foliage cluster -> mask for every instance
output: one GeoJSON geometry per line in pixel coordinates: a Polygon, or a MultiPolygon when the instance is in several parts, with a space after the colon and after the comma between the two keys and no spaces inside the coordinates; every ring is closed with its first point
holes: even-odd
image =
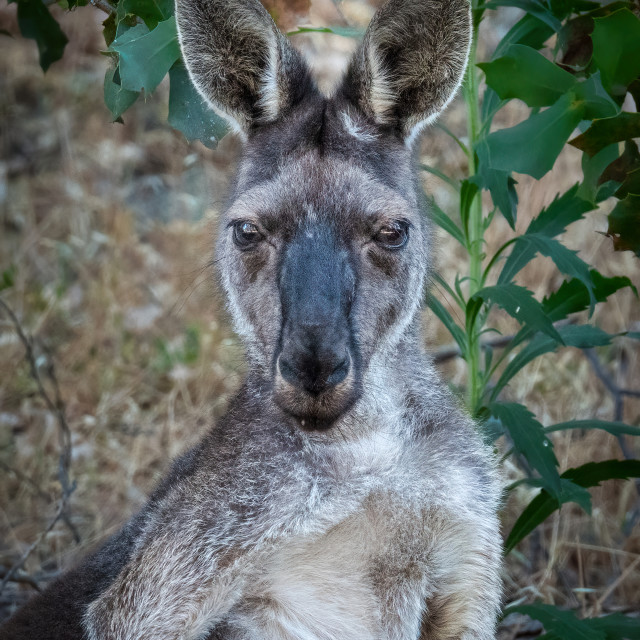
{"type": "MultiPolygon", "coordinates": [[[[589,323],[577,324],[580,312],[590,313],[621,288],[635,288],[627,276],[604,277],[558,239],[568,227],[605,203],[615,202],[610,214],[608,232],[616,249],[640,253],[640,151],[636,139],[640,134],[640,4],[636,1],[597,2],[588,0],[473,0],[474,34],[488,11],[507,6],[523,9],[525,13],[500,41],[491,59],[478,65],[474,45],[463,91],[468,117],[468,140],[455,139],[468,161],[468,176],[456,182],[432,167],[422,167],[445,181],[459,194],[459,212],[447,213],[431,202],[434,220],[463,247],[468,257],[468,272],[458,274],[452,284],[436,279],[459,308],[461,323],[432,295],[427,303],[450,332],[468,366],[468,408],[484,425],[488,442],[504,437],[511,447],[508,453],[523,471],[524,478],[507,489],[523,484],[541,489],[517,519],[506,540],[507,553],[564,504],[575,503],[589,513],[592,507],[589,489],[607,480],[640,477],[640,460],[588,462],[576,468],[560,470],[549,433],[571,429],[599,429],[616,436],[640,436],[640,427],[592,419],[568,421],[544,427],[525,406],[503,400],[510,380],[537,357],[566,347],[585,348],[606,346],[618,338],[589,323]],[[539,179],[549,172],[566,143],[582,151],[583,180],[558,196],[532,220],[523,234],[515,234],[519,195],[513,172],[539,179]],[[539,302],[528,289],[514,282],[520,271],[538,255],[549,257],[566,278],[559,288],[539,302]],[[519,322],[520,329],[498,354],[483,338],[491,328],[491,310],[498,307],[519,322]],[[512,128],[496,129],[493,118],[512,100],[522,100],[531,110],[527,118],[512,128]],[[499,213],[514,231],[513,237],[488,256],[484,239],[499,213]],[[481,192],[488,191],[493,207],[485,211],[481,192]],[[481,95],[480,71],[487,84],[481,95]]],[[[93,0],[108,13],[103,32],[113,63],[105,77],[103,97],[115,121],[142,95],[149,94],[169,74],[169,123],[191,139],[213,147],[226,131],[225,123],[208,109],[190,83],[177,44],[172,0],[93,0]]],[[[541,604],[508,606],[504,614],[519,612],[542,621],[549,638],[586,638],[594,640],[640,637],[640,625],[621,615],[579,620],[574,614],[541,604]]],[[[18,19],[23,35],[37,40],[43,70],[62,56],[66,38],[41,0],[12,0],[18,4],[18,19]]],[[[67,0],[70,10],[88,0],[67,0]]],[[[626,336],[640,340],[640,333],[626,332],[626,336]]]]}

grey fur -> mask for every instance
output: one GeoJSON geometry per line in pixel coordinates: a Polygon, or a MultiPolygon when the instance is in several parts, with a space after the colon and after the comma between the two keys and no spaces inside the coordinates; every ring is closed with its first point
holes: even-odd
{"type": "Polygon", "coordinates": [[[196,448],[182,457],[140,513],[107,544],[31,602],[0,631],[1,639],[127,640],[146,639],[273,640],[492,639],[500,598],[499,485],[491,453],[482,444],[470,419],[459,410],[421,346],[420,306],[429,265],[429,230],[407,140],[450,99],[465,66],[469,29],[467,0],[393,0],[376,16],[341,88],[331,99],[317,93],[300,59],[278,33],[257,0],[178,0],[177,14],[185,60],[201,94],[236,119],[248,140],[229,207],[221,218],[217,251],[220,274],[237,330],[246,344],[250,372],[227,414],[196,448]],[[291,353],[331,367],[346,352],[349,371],[334,384],[320,378],[318,389],[308,393],[283,373],[281,358],[291,353]],[[373,85],[379,80],[363,60],[374,42],[382,55],[389,110],[377,111],[373,85]],[[308,289],[309,303],[333,330],[323,337],[321,326],[287,307],[308,289]],[[377,234],[400,223],[410,230],[404,247],[387,248],[377,234]],[[234,234],[244,221],[255,225],[262,238],[244,249],[234,234]],[[392,23],[408,31],[407,50],[389,42],[392,23]],[[248,48],[250,35],[270,50],[248,48]],[[340,280],[323,287],[321,274],[340,280]],[[413,70],[415,61],[424,61],[426,72],[413,70]]]}

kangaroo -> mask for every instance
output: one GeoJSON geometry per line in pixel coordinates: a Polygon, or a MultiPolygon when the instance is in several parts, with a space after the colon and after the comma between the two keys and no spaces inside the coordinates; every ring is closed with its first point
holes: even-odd
{"type": "Polygon", "coordinates": [[[193,83],[212,108],[226,115],[245,142],[230,203],[221,217],[217,253],[221,280],[237,331],[246,346],[249,373],[223,419],[195,447],[180,458],[140,512],[99,549],[33,599],[0,630],[2,640],[196,640],[448,640],[493,639],[500,596],[499,484],[493,458],[439,377],[421,343],[420,308],[430,261],[430,232],[412,159],[419,132],[450,102],[463,77],[470,41],[470,10],[467,0],[391,0],[378,10],[333,97],[321,95],[300,55],[279,31],[258,0],[177,0],[176,14],[183,57],[193,83]]]}

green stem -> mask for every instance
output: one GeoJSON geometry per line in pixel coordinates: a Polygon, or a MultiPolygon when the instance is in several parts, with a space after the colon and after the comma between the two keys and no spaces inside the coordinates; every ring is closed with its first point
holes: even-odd
{"type": "MultiPolygon", "coordinates": [[[[468,116],[468,176],[476,175],[477,167],[474,148],[481,131],[481,121],[479,107],[478,82],[476,65],[476,47],[479,22],[477,13],[474,11],[473,37],[463,90],[468,116]]],[[[484,223],[481,195],[479,192],[474,198],[470,208],[467,235],[467,246],[469,254],[469,298],[484,286],[482,263],[483,261],[484,223]]],[[[480,334],[483,323],[476,320],[468,330],[468,365],[469,369],[468,390],[468,400],[469,410],[475,415],[479,409],[483,391],[483,378],[480,374],[481,356],[480,334]]]]}

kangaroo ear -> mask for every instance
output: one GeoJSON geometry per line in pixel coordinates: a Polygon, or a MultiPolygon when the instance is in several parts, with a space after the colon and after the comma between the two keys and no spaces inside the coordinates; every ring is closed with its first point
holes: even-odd
{"type": "Polygon", "coordinates": [[[471,38],[471,22],[469,0],[389,0],[374,16],[359,48],[351,61],[340,92],[367,117],[382,126],[397,128],[410,145],[423,126],[434,120],[453,98],[462,81],[467,62],[471,38]]]}
{"type": "Polygon", "coordinates": [[[315,89],[305,63],[283,35],[258,0],[176,0],[176,15],[179,39],[184,61],[194,86],[215,111],[230,120],[238,131],[245,134],[253,127],[278,120],[308,92],[315,89]]]}

